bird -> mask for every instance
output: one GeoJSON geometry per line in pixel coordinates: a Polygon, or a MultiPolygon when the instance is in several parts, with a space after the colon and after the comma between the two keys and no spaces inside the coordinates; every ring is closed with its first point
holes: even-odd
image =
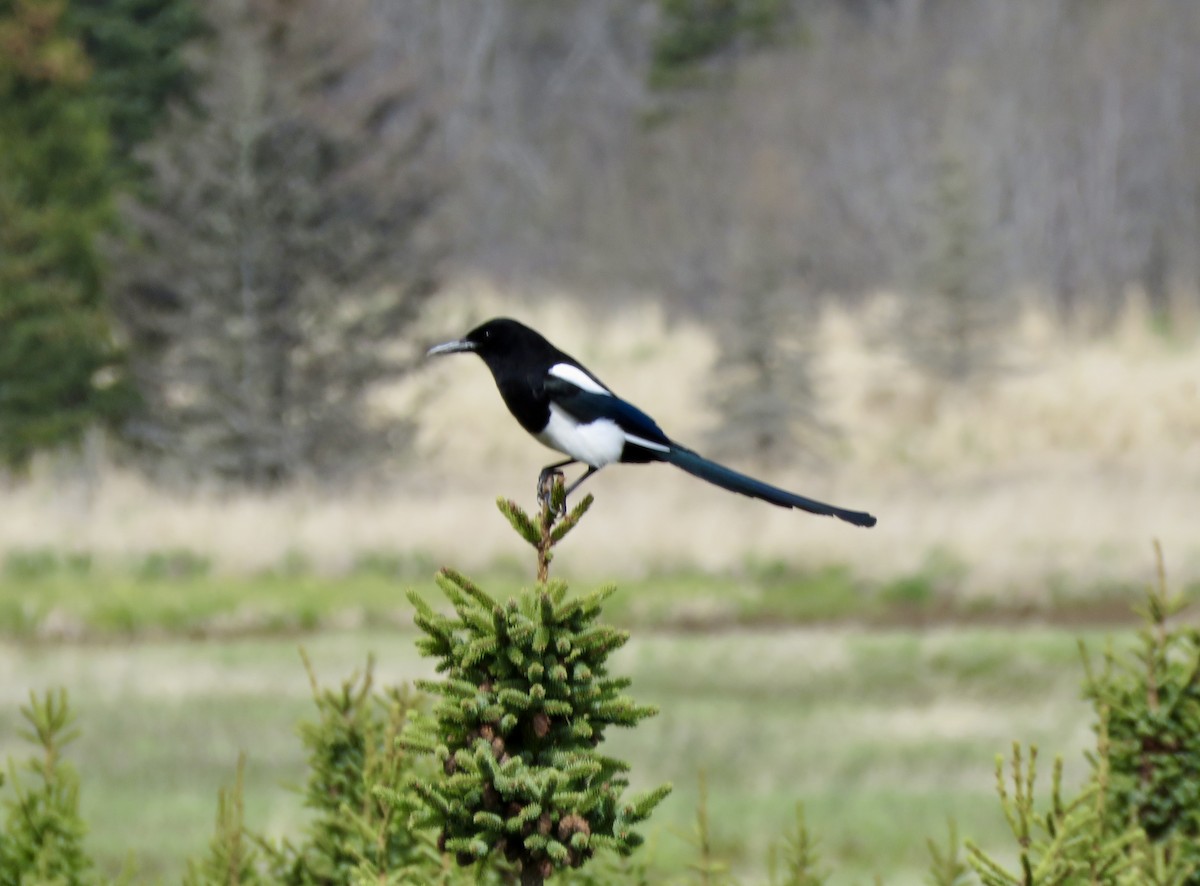
{"type": "Polygon", "coordinates": [[[505,405],[524,430],[545,445],[569,457],[547,466],[539,473],[538,494],[544,497],[547,480],[566,466],[586,464],[586,471],[565,489],[567,495],[608,464],[666,462],[718,487],[778,506],[836,518],[860,527],[874,527],[877,519],[869,513],[845,509],[789,492],[714,462],[669,438],[650,415],[618,396],[582,364],[534,330],[516,320],[500,317],[483,322],[463,337],[428,348],[427,357],[458,353],[478,354],[492,374],[505,405]]]}

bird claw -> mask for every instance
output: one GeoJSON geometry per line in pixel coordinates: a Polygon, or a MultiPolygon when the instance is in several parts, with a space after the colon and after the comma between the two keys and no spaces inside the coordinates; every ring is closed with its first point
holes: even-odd
{"type": "MultiPolygon", "coordinates": [[[[565,476],[562,471],[554,469],[544,469],[539,475],[537,486],[537,497],[539,504],[546,508],[553,508],[553,492],[556,480],[564,480],[565,476]]],[[[563,501],[557,510],[558,516],[565,516],[566,512],[565,496],[563,501]]]]}

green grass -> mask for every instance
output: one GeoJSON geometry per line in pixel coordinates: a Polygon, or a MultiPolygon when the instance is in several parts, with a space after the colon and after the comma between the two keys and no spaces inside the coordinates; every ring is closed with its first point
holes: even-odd
{"type": "MultiPolygon", "coordinates": [[[[41,549],[10,554],[0,572],[0,638],[41,640],[187,636],[192,637],[289,634],[334,628],[410,625],[412,613],[403,593],[411,587],[438,606],[441,599],[432,579],[438,565],[422,556],[377,552],[366,554],[343,576],[313,574],[301,558],[287,558],[277,569],[262,575],[225,576],[213,574],[206,559],[182,549],[152,553],[122,568],[96,566],[87,555],[62,556],[41,549]]],[[[1036,606],[999,599],[962,599],[954,590],[960,567],[934,558],[919,572],[876,586],[856,579],[848,567],[834,567],[807,572],[777,564],[751,564],[735,573],[700,574],[676,571],[623,582],[607,611],[610,620],[626,626],[702,630],[736,627],[850,623],[882,625],[944,623],[990,623],[1033,619],[1082,624],[1131,624],[1130,603],[1141,595],[1138,588],[1108,587],[1074,595],[1048,591],[1036,606]]],[[[527,572],[503,562],[472,578],[498,596],[506,597],[528,582],[527,572]]],[[[1187,589],[1191,596],[1200,596],[1199,587],[1187,589]]]]}
{"type": "MultiPolygon", "coordinates": [[[[616,670],[634,677],[633,696],[660,706],[661,713],[635,730],[611,734],[610,753],[631,760],[635,788],[672,780],[677,789],[650,822],[651,852],[660,866],[678,870],[691,856],[681,835],[693,826],[699,770],[707,773],[715,845],[751,883],[760,873],[767,846],[791,825],[795,801],[801,800],[837,884],[862,883],[878,873],[886,883],[918,883],[926,862],[925,837],[943,839],[949,814],[958,820],[960,833],[993,848],[1010,845],[993,791],[993,760],[1017,739],[1037,742],[1046,754],[1066,753],[1069,780],[1084,775],[1080,751],[1089,741],[1089,707],[1079,699],[1080,669],[1074,633],[1058,629],[867,630],[843,627],[778,631],[730,631],[717,635],[640,632],[616,660],[616,670]]],[[[18,707],[29,691],[67,685],[84,735],[70,753],[83,775],[83,807],[92,828],[90,846],[113,872],[134,852],[141,882],[176,882],[186,857],[201,851],[211,831],[217,788],[231,779],[239,750],[247,753],[247,815],[252,826],[274,834],[295,833],[304,818],[292,786],[304,779],[302,752],[294,726],[311,711],[309,686],[292,638],[228,637],[199,643],[180,639],[87,645],[0,644],[0,754],[26,753],[16,741],[18,707]]],[[[362,664],[368,651],[378,653],[378,678],[392,682],[428,674],[407,629],[319,633],[303,641],[323,682],[337,682],[362,664]]]]}
{"type": "MultiPolygon", "coordinates": [[[[957,599],[954,586],[964,567],[945,558],[932,558],[917,572],[877,587],[858,581],[846,567],[803,572],[779,563],[750,563],[731,574],[667,573],[623,583],[606,608],[607,619],[633,628],[635,639],[618,659],[617,669],[634,677],[633,696],[658,705],[662,713],[634,731],[611,735],[610,753],[631,760],[635,787],[674,781],[676,790],[651,822],[651,853],[661,869],[681,870],[691,856],[685,840],[695,814],[698,772],[707,772],[715,846],[752,883],[770,845],[791,825],[796,801],[802,801],[836,883],[919,882],[926,863],[925,838],[943,839],[948,815],[986,848],[1009,845],[993,790],[993,759],[1018,738],[1067,755],[1069,779],[1083,778],[1082,748],[1090,741],[1074,632],[1051,626],[1012,629],[998,626],[1030,614],[999,602],[957,599]]],[[[346,677],[374,649],[382,681],[410,680],[429,671],[414,651],[407,587],[444,606],[430,575],[438,565],[420,557],[372,551],[339,578],[315,575],[303,557],[289,557],[268,575],[233,577],[214,575],[207,560],[181,549],[154,553],[120,568],[40,550],[9,555],[0,582],[0,754],[20,753],[17,709],[31,690],[68,686],[84,733],[73,754],[83,775],[83,807],[92,826],[91,847],[114,873],[133,852],[141,882],[172,882],[209,838],[218,787],[231,779],[239,751],[247,752],[247,813],[251,826],[272,835],[295,834],[305,818],[293,788],[306,777],[295,724],[310,713],[309,685],[295,649],[303,641],[326,683],[346,677]]],[[[1128,619],[1121,592],[1108,588],[1101,607],[1085,595],[1048,594],[1037,618],[1073,622],[1128,619]]],[[[528,581],[516,565],[498,564],[476,579],[501,599],[528,581]]]]}

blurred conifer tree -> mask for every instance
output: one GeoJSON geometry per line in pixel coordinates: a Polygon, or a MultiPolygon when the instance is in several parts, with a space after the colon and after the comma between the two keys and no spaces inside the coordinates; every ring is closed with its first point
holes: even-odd
{"type": "Polygon", "coordinates": [[[65,12],[65,24],[76,33],[93,67],[90,86],[108,122],[113,162],[123,169],[135,162],[134,151],[155,136],[173,104],[182,104],[195,108],[199,77],[184,48],[209,32],[195,0],[71,0],[65,12]]]}
{"type": "Polygon", "coordinates": [[[671,85],[700,65],[744,44],[753,46],[771,42],[777,38],[783,28],[788,9],[787,0],[661,0],[659,28],[652,49],[651,82],[656,85],[671,85]]]}
{"type": "Polygon", "coordinates": [[[120,358],[110,335],[103,308],[102,261],[94,237],[113,220],[112,183],[105,116],[89,87],[91,65],[63,19],[64,3],[51,0],[0,0],[0,241],[0,464],[21,470],[36,450],[72,443],[94,422],[114,418],[127,401],[116,377],[120,358]]]}
{"type": "Polygon", "coordinates": [[[953,120],[946,125],[933,176],[933,192],[928,209],[925,251],[918,259],[917,278],[918,292],[902,323],[904,344],[913,363],[931,377],[955,383],[969,383],[997,371],[1000,336],[1011,321],[1012,307],[995,285],[993,259],[985,234],[977,173],[962,145],[966,140],[957,136],[953,120]]]}
{"type": "Polygon", "coordinates": [[[187,95],[192,79],[180,48],[199,33],[199,19],[191,0],[120,0],[113,2],[50,0],[0,0],[0,269],[0,464],[22,470],[36,450],[77,442],[89,426],[121,420],[135,403],[131,387],[124,381],[122,356],[113,336],[106,305],[104,262],[98,239],[114,227],[116,192],[129,181],[134,147],[151,137],[172,99],[187,95]]]}

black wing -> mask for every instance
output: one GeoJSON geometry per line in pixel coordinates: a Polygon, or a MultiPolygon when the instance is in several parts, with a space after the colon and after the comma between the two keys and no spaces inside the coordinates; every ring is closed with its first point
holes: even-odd
{"type": "Polygon", "coordinates": [[[638,438],[629,442],[638,445],[637,440],[645,441],[653,446],[641,448],[656,451],[660,447],[664,454],[674,445],[653,419],[636,407],[614,395],[587,391],[568,381],[554,376],[548,376],[544,382],[544,389],[551,401],[579,422],[586,423],[605,418],[614,422],[630,437],[638,438]]]}

